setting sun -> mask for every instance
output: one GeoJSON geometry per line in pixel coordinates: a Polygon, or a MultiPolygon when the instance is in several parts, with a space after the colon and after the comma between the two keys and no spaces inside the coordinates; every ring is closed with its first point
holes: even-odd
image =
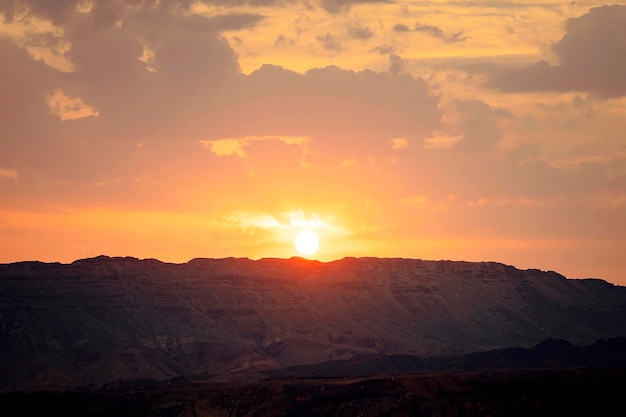
{"type": "Polygon", "coordinates": [[[319,240],[316,234],[311,231],[306,230],[298,233],[295,238],[295,245],[296,249],[301,255],[308,256],[314,254],[317,250],[319,246],[319,240]]]}

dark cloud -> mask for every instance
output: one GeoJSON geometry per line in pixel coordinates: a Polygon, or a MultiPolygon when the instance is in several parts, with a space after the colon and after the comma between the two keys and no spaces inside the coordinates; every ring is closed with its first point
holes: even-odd
{"type": "Polygon", "coordinates": [[[263,20],[266,16],[250,13],[228,13],[230,14],[218,15],[207,19],[207,24],[211,29],[220,31],[225,30],[238,30],[253,27],[263,20]]]}
{"type": "Polygon", "coordinates": [[[295,44],[295,40],[292,38],[287,37],[283,34],[280,34],[276,39],[274,43],[275,46],[278,47],[288,46],[292,46],[295,44]]]}
{"type": "Polygon", "coordinates": [[[463,32],[458,32],[454,34],[450,35],[446,34],[442,29],[438,27],[433,25],[429,25],[418,23],[416,23],[414,27],[414,31],[419,32],[425,33],[433,37],[444,41],[448,43],[453,43],[465,41],[468,38],[463,35],[463,32]]]}
{"type": "Polygon", "coordinates": [[[320,35],[315,37],[317,41],[322,47],[322,48],[330,52],[338,52],[341,48],[340,42],[338,38],[328,33],[324,36],[320,35]]]}
{"type": "MultiPolygon", "coordinates": [[[[464,32],[458,32],[453,34],[449,34],[445,33],[442,29],[437,26],[419,23],[416,23],[412,31],[424,33],[430,36],[443,41],[447,43],[453,43],[465,41],[467,38],[464,34],[464,32]]],[[[393,31],[399,33],[410,32],[411,30],[407,25],[400,23],[393,26],[393,31]]]]}
{"type": "Polygon", "coordinates": [[[196,79],[201,83],[213,84],[220,81],[225,76],[238,72],[239,68],[236,58],[227,42],[222,38],[215,36],[184,36],[177,39],[170,39],[162,43],[155,51],[154,68],[165,77],[173,77],[179,79],[196,79]]]}
{"type": "MultiPolygon", "coordinates": [[[[72,72],[62,73],[34,59],[22,48],[8,40],[3,40],[0,53],[0,106],[5,110],[0,112],[3,146],[3,166],[19,167],[21,181],[38,178],[47,178],[51,181],[92,181],[135,151],[138,142],[162,141],[174,137],[187,137],[220,97],[220,92],[240,74],[236,54],[219,32],[224,23],[206,18],[206,24],[199,19],[172,14],[164,10],[141,10],[127,17],[124,25],[99,25],[94,14],[77,14],[65,23],[65,38],[72,46],[65,56],[75,65],[72,72]],[[97,112],[99,116],[62,122],[48,107],[48,98],[54,91],[61,91],[67,97],[79,99],[97,112]],[[147,48],[151,54],[146,63],[140,60],[147,48]]],[[[28,44],[53,46],[59,40],[38,34],[28,44]]],[[[242,24],[227,18],[229,26],[242,24]]]]}
{"type": "Polygon", "coordinates": [[[353,5],[370,3],[393,3],[393,0],[321,0],[320,4],[322,8],[331,13],[338,13],[344,11],[348,9],[353,5]]]}
{"type": "Polygon", "coordinates": [[[295,0],[200,0],[200,2],[209,5],[234,6],[240,6],[244,5],[256,7],[281,6],[287,4],[294,3],[295,0]]]}
{"type": "Polygon", "coordinates": [[[403,59],[399,56],[395,54],[390,54],[389,58],[390,62],[389,72],[393,74],[398,74],[402,72],[405,68],[405,63],[403,59]]]}
{"type": "Polygon", "coordinates": [[[0,0],[0,11],[5,15],[6,19],[10,22],[16,17],[28,12],[31,14],[52,20],[52,22],[58,25],[64,22],[69,16],[75,12],[80,0],[0,0]]]}
{"type": "Polygon", "coordinates": [[[544,3],[536,2],[520,2],[512,1],[490,0],[470,0],[468,1],[447,1],[443,2],[437,1],[420,1],[415,3],[424,6],[432,6],[441,7],[442,3],[447,6],[467,8],[489,8],[496,9],[513,10],[534,8],[555,9],[560,9],[558,3],[542,2],[544,3]]]}
{"type": "Polygon", "coordinates": [[[409,32],[410,30],[411,29],[407,26],[403,24],[396,24],[395,26],[394,24],[393,30],[396,32],[409,32]]]}
{"type": "MultiPolygon", "coordinates": [[[[166,12],[186,11],[195,2],[191,0],[123,0],[119,1],[105,0],[95,0],[90,13],[97,27],[101,28],[109,27],[123,18],[130,7],[135,12],[144,10],[166,12]]],[[[77,9],[83,2],[79,0],[0,0],[0,13],[3,13],[9,22],[17,15],[28,14],[48,19],[57,25],[62,25],[77,14],[77,9]]],[[[241,14],[227,14],[214,18],[213,26],[222,26],[226,29],[235,29],[248,26],[259,21],[261,17],[254,14],[249,15],[241,14]]],[[[201,0],[202,3],[210,5],[235,6],[241,5],[256,6],[264,6],[283,5],[292,1],[286,0],[201,0]]]]}
{"type": "Polygon", "coordinates": [[[38,47],[45,48],[49,49],[52,53],[58,54],[59,47],[61,47],[63,43],[63,39],[56,36],[49,32],[29,32],[24,35],[23,42],[31,47],[38,47]]]}
{"type": "MultiPolygon", "coordinates": [[[[264,67],[248,76],[240,73],[236,54],[220,33],[223,28],[254,24],[256,15],[240,15],[214,19],[173,13],[164,9],[126,11],[122,25],[104,23],[107,19],[79,12],[65,22],[64,38],[72,47],[65,55],[74,65],[74,72],[62,73],[36,60],[23,48],[10,41],[3,41],[0,66],[0,103],[6,111],[0,114],[3,142],[0,167],[16,169],[23,192],[54,200],[65,199],[97,204],[122,196],[139,204],[151,204],[160,199],[156,184],[143,189],[134,179],[144,177],[171,182],[212,178],[226,163],[223,158],[210,167],[205,164],[211,152],[198,157],[198,140],[259,135],[307,135],[315,138],[316,150],[341,159],[389,151],[389,140],[402,134],[414,137],[439,128],[440,113],[437,96],[433,96],[423,80],[404,75],[366,71],[354,72],[332,67],[310,71],[302,75],[276,67],[264,67]],[[81,101],[99,115],[80,119],[63,121],[48,107],[47,98],[54,90],[81,101]],[[168,149],[161,154],[142,158],[143,152],[155,152],[154,149],[168,149]],[[156,194],[147,197],[138,192],[140,188],[156,194]]],[[[340,46],[337,39],[328,33],[318,39],[329,51],[336,51],[340,46]]],[[[59,40],[43,36],[30,41],[34,44],[53,46],[59,40]]]]}
{"type": "Polygon", "coordinates": [[[497,119],[509,119],[513,117],[511,113],[503,109],[493,107],[479,100],[455,100],[455,106],[462,115],[462,121],[460,127],[464,137],[455,146],[456,149],[468,151],[481,152],[492,150],[503,136],[497,124],[497,119]]]}
{"type": "Polygon", "coordinates": [[[370,50],[370,52],[376,52],[381,55],[389,55],[394,53],[394,49],[393,47],[389,45],[384,44],[375,47],[370,50]]]}
{"type": "Polygon", "coordinates": [[[438,38],[443,38],[444,36],[444,32],[440,28],[436,26],[417,23],[416,23],[413,29],[417,32],[424,32],[430,35],[431,36],[438,38]]]}
{"type": "Polygon", "coordinates": [[[568,20],[566,26],[566,34],[552,48],[559,59],[559,63],[554,65],[541,61],[532,66],[513,70],[505,70],[493,76],[488,85],[505,91],[517,92],[534,91],[583,91],[606,98],[626,96],[626,30],[626,6],[613,5],[594,8],[581,17],[568,20]]]}
{"type": "Polygon", "coordinates": [[[349,24],[348,28],[348,32],[352,38],[364,40],[370,39],[374,34],[372,30],[368,27],[358,23],[354,24],[349,24]]]}
{"type": "Polygon", "coordinates": [[[342,161],[355,159],[363,162],[362,169],[367,169],[368,160],[382,158],[392,152],[390,142],[392,138],[400,136],[416,140],[419,136],[440,128],[439,97],[433,95],[424,80],[406,75],[395,75],[388,72],[356,71],[345,70],[334,66],[309,70],[303,75],[276,66],[264,65],[258,70],[243,78],[238,88],[241,94],[204,120],[210,140],[225,137],[243,137],[257,135],[306,135],[313,138],[308,147],[318,163],[328,167],[326,173],[339,168],[342,161]]]}
{"type": "Polygon", "coordinates": [[[463,41],[467,40],[467,36],[465,36],[463,31],[459,32],[458,32],[451,35],[447,35],[444,39],[449,43],[463,42],[463,41]]]}
{"type": "Polygon", "coordinates": [[[95,24],[97,28],[101,29],[110,27],[114,25],[123,18],[126,7],[126,5],[122,2],[104,1],[94,2],[91,12],[95,24]]]}

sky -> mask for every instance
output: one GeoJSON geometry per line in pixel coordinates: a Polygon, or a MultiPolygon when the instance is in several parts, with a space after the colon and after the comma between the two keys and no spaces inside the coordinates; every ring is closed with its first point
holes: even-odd
{"type": "Polygon", "coordinates": [[[328,261],[349,256],[367,256],[502,262],[524,269],[554,270],[570,278],[596,277],[626,286],[626,2],[526,0],[462,0],[440,1],[373,0],[0,0],[0,263],[28,260],[66,262],[102,254],[185,262],[196,257],[295,257],[294,236],[304,229],[318,234],[321,246],[313,258],[328,261]]]}

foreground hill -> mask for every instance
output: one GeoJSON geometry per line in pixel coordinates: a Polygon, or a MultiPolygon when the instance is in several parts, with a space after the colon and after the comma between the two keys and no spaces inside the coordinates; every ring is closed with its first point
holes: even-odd
{"type": "Polygon", "coordinates": [[[579,417],[599,416],[606,417],[622,417],[626,406],[626,369],[610,368],[584,369],[487,371],[470,373],[388,376],[326,380],[265,381],[231,385],[202,383],[129,390],[80,390],[69,392],[36,392],[0,393],[0,403],[4,408],[26,416],[53,415],[68,417],[188,417],[193,416],[216,417],[232,416],[241,417],[283,417],[287,416],[308,417],[459,417],[552,417],[556,416],[579,417]]]}
{"type": "Polygon", "coordinates": [[[626,335],[626,289],[600,280],[569,280],[556,273],[517,269],[502,264],[400,259],[352,258],[326,263],[298,259],[196,259],[184,264],[103,256],[67,264],[28,262],[0,265],[0,390],[72,387],[146,378],[164,381],[178,376],[209,378],[238,375],[247,378],[258,378],[261,372],[351,358],[369,354],[433,356],[452,355],[515,346],[530,347],[547,338],[565,339],[577,344],[588,344],[600,339],[626,335]]]}

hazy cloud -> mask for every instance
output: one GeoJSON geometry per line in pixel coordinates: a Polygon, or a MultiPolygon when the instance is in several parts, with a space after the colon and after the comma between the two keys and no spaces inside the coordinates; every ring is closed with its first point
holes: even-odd
{"type": "Polygon", "coordinates": [[[17,170],[13,169],[0,168],[0,178],[7,179],[18,179],[18,174],[17,170]]]}
{"type": "Polygon", "coordinates": [[[450,209],[456,198],[452,195],[449,195],[442,199],[435,199],[428,195],[418,195],[408,198],[402,199],[402,204],[421,210],[446,211],[450,209]]]}
{"type": "Polygon", "coordinates": [[[391,140],[391,146],[393,150],[397,150],[402,149],[408,147],[409,143],[407,139],[402,137],[396,137],[391,140]]]}

